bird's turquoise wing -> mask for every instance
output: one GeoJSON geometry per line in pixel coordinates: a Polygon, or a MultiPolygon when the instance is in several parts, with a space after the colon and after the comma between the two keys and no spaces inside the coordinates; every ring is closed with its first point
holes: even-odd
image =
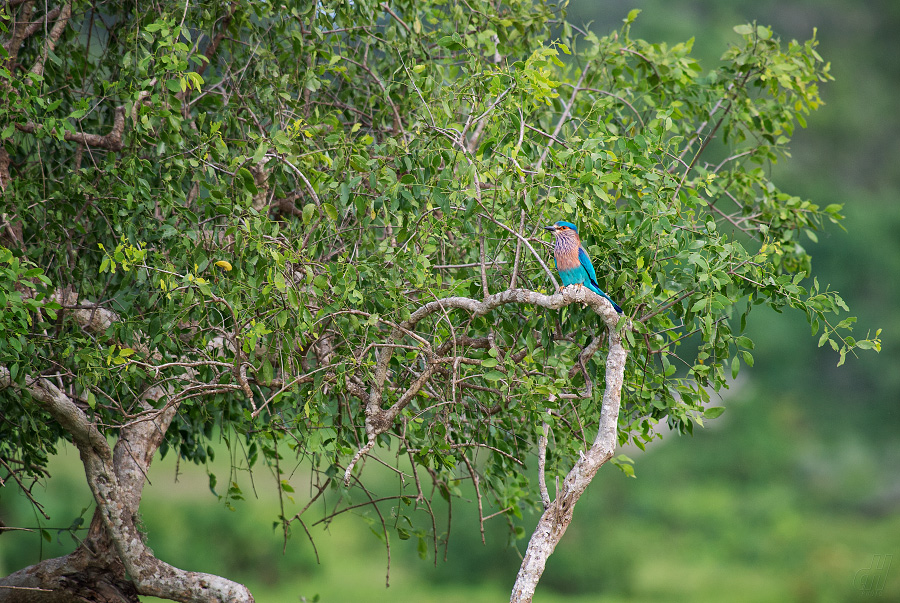
{"type": "Polygon", "coordinates": [[[586,274],[587,278],[584,285],[596,293],[606,298],[620,315],[623,311],[599,286],[597,279],[595,270],[589,257],[585,250],[579,246],[578,253],[581,267],[586,274]]]}
{"type": "Polygon", "coordinates": [[[587,274],[588,281],[599,289],[599,285],[597,283],[597,278],[595,270],[589,257],[583,247],[579,247],[578,252],[579,259],[581,266],[587,274]]]}

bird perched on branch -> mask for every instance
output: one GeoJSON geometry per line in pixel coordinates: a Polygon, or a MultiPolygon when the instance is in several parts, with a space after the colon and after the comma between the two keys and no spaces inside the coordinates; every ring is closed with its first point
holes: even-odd
{"type": "Polygon", "coordinates": [[[576,225],[565,221],[559,221],[552,225],[543,227],[547,230],[553,232],[555,237],[554,252],[555,263],[564,287],[573,284],[580,284],[608,300],[619,315],[624,311],[598,286],[595,270],[587,253],[581,244],[576,225]]]}

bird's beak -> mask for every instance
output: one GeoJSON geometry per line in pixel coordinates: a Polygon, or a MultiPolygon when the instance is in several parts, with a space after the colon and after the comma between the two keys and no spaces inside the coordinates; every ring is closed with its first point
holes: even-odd
{"type": "Polygon", "coordinates": [[[554,225],[550,225],[552,226],[545,226],[544,229],[552,232],[557,230],[557,227],[554,225]]]}

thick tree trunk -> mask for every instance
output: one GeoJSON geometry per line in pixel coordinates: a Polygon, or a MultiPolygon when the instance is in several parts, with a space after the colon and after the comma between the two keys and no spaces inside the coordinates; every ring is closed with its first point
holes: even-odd
{"type": "Polygon", "coordinates": [[[100,603],[139,603],[138,593],[133,583],[127,578],[124,566],[116,557],[108,539],[102,537],[99,514],[95,514],[89,536],[84,543],[69,555],[47,560],[16,572],[0,580],[0,601],[7,603],[64,603],[90,601],[100,603]]]}
{"type": "MultiPolygon", "coordinates": [[[[158,386],[149,386],[139,399],[148,415],[122,427],[114,450],[85,413],[61,390],[49,380],[39,377],[29,377],[24,388],[70,435],[80,454],[97,507],[86,541],[70,555],[45,561],[0,579],[0,603],[83,601],[137,603],[139,594],[187,602],[253,602],[253,597],[246,587],[221,577],[177,569],[156,558],[143,542],[143,537],[136,525],[143,486],[153,458],[178,408],[178,404],[162,405],[170,393],[158,386]]],[[[73,313],[73,317],[87,329],[101,328],[118,319],[114,313],[100,309],[93,312],[73,313]]],[[[0,388],[17,387],[6,367],[0,367],[0,388]]]]}
{"type": "MultiPolygon", "coordinates": [[[[87,539],[76,551],[67,556],[44,561],[0,580],[0,603],[25,602],[45,603],[87,601],[107,603],[137,603],[139,594],[195,603],[222,602],[252,602],[253,598],[246,587],[221,577],[177,569],[156,558],[144,543],[136,522],[142,490],[151,462],[177,410],[177,405],[168,406],[122,428],[115,449],[111,451],[105,438],[71,399],[51,382],[42,378],[29,378],[27,388],[32,398],[43,406],[57,422],[67,430],[79,451],[97,507],[87,539]]],[[[145,408],[152,411],[155,403],[167,393],[160,388],[150,386],[140,398],[145,408]]],[[[16,387],[5,367],[0,367],[0,387],[16,387]]]]}

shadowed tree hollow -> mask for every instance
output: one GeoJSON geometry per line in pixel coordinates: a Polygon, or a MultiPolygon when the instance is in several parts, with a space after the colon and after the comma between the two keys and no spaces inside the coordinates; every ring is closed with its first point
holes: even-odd
{"type": "MultiPolygon", "coordinates": [[[[660,422],[684,433],[723,412],[708,399],[753,360],[753,342],[742,332],[756,304],[806,313],[813,335],[840,355],[880,347],[878,333],[856,341],[841,297],[813,278],[808,247],[824,225],[841,220],[841,206],[821,207],[777,189],[768,167],[785,156],[792,132],[820,102],[818,84],[831,78],[812,41],[781,42],[767,26],[739,25],[720,62],[705,72],[690,55],[691,44],[655,45],[630,36],[633,10],[620,30],[602,38],[567,23],[563,7],[544,2],[402,1],[246,3],[215,1],[151,3],[11,0],[0,11],[0,447],[1,496],[28,496],[38,517],[45,511],[33,492],[60,440],[77,447],[96,506],[86,535],[71,555],[41,560],[0,580],[0,601],[137,601],[140,594],[182,601],[253,601],[248,589],[230,579],[174,567],[152,554],[138,525],[145,474],[157,453],[204,463],[215,440],[227,444],[240,468],[272,472],[284,501],[298,460],[308,473],[309,495],[284,502],[281,527],[301,547],[327,500],[332,515],[368,503],[388,545],[419,525],[435,559],[449,535],[432,506],[436,496],[453,502],[469,487],[481,523],[506,517],[514,527],[527,511],[541,515],[513,583],[511,601],[530,602],[549,556],[572,520],[575,504],[601,466],[610,459],[629,473],[628,460],[614,458],[617,445],[650,443],[660,422]],[[560,290],[545,226],[561,219],[576,224],[603,289],[625,310],[621,317],[605,299],[576,284],[560,290]],[[365,466],[376,462],[397,473],[391,491],[374,491],[365,466]]],[[[226,505],[242,496],[234,484],[221,497],[226,505]]]]}

